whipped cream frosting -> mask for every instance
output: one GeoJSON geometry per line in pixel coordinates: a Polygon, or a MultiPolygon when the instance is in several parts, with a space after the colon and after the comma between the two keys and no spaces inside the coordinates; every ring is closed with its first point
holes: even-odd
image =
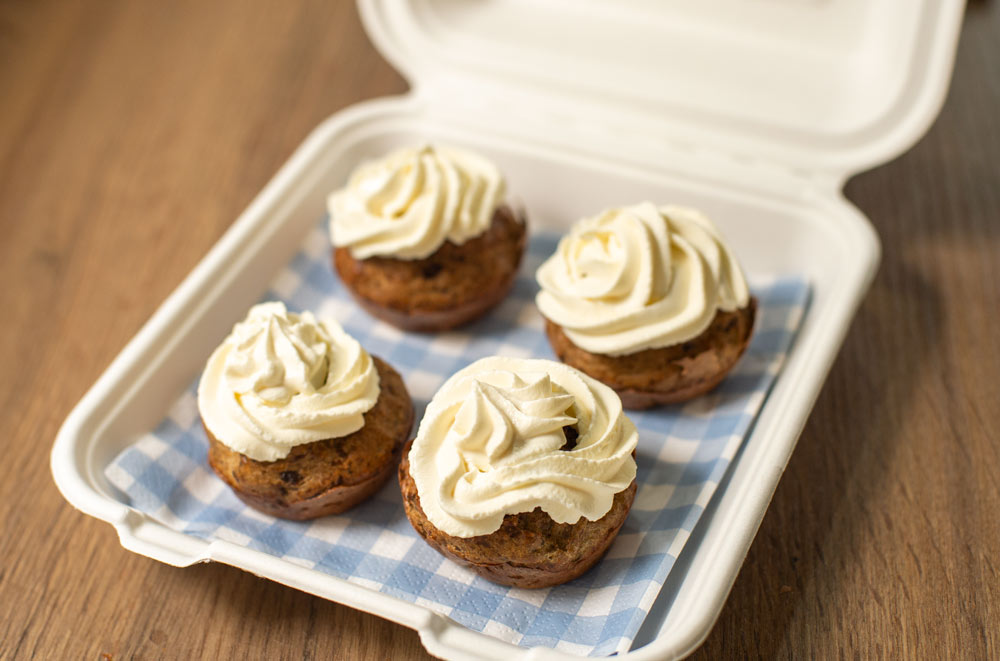
{"type": "Polygon", "coordinates": [[[505,183],[499,171],[491,162],[474,153],[450,147],[423,146],[398,150],[381,159],[364,163],[353,172],[345,188],[335,192],[327,200],[334,246],[349,248],[351,255],[357,259],[382,256],[404,259],[422,259],[432,254],[447,240],[459,245],[487,231],[504,194],[505,183]]]}
{"type": "Polygon", "coordinates": [[[556,252],[540,266],[535,276],[541,288],[535,302],[544,316],[560,326],[573,343],[592,354],[621,355],[678,344],[698,336],[708,327],[718,310],[733,311],[749,304],[749,292],[741,267],[708,217],[694,209],[675,206],[658,207],[648,202],[632,206],[607,210],[598,215],[580,220],[560,242],[556,252]]]}
{"type": "Polygon", "coordinates": [[[379,375],[369,354],[333,320],[317,320],[310,312],[292,313],[280,301],[255,305],[209,358],[198,387],[198,405],[204,424],[219,441],[233,450],[259,461],[272,461],[286,457],[294,446],[350,434],[364,426],[363,414],[374,406],[379,396],[379,375]]]}
{"type": "Polygon", "coordinates": [[[421,506],[430,522],[447,534],[465,538],[492,533],[499,528],[505,515],[531,511],[539,506],[558,523],[576,523],[581,517],[597,521],[611,509],[614,495],[626,489],[637,475],[633,454],[638,438],[636,427],[623,413],[620,399],[612,389],[571,367],[548,360],[492,357],[478,361],[451,376],[430,401],[409,453],[410,473],[418,490],[421,506]],[[567,442],[564,426],[575,426],[579,434],[573,449],[561,449],[567,442]]]}

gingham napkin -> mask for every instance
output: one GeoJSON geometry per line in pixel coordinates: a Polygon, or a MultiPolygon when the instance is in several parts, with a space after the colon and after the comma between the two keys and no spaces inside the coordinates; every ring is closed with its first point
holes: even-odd
{"type": "MultiPolygon", "coordinates": [[[[196,408],[196,381],[171,407],[161,424],[120,454],[105,471],[108,478],[126,497],[129,504],[176,530],[201,538],[227,540],[433,609],[470,628],[522,646],[548,646],[580,655],[605,655],[627,651],[670,570],[729,465],[776,376],[806,307],[809,289],[803,278],[754,279],[750,285],[760,304],[755,335],[746,355],[719,389],[686,405],[630,414],[639,429],[637,495],[630,514],[613,546],[595,568],[568,584],[538,591],[496,586],[443,558],[416,535],[405,517],[397,483],[392,479],[374,498],[343,515],[302,523],[277,520],[246,507],[215,477],[205,460],[207,445],[196,408]]],[[[405,333],[369,317],[353,303],[332,272],[324,222],[309,234],[301,251],[278,276],[264,300],[282,299],[293,310],[309,309],[335,318],[370,352],[385,359],[401,373],[415,402],[417,421],[431,396],[449,375],[477,359],[491,355],[554,358],[544,335],[542,320],[534,306],[534,270],[556,248],[556,235],[534,235],[512,295],[486,318],[460,331],[431,336],[405,333]]]]}

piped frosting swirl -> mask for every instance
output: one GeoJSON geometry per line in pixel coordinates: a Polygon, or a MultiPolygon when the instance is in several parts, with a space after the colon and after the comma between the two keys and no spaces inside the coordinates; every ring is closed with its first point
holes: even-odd
{"type": "Polygon", "coordinates": [[[560,242],[556,252],[539,267],[536,277],[541,289],[535,302],[544,316],[560,326],[573,343],[592,354],[621,355],[678,344],[698,336],[708,327],[718,310],[732,311],[748,305],[749,293],[742,269],[711,221],[697,210],[674,206],[659,207],[647,202],[632,206],[607,210],[598,215],[580,220],[560,242]]]}
{"type": "Polygon", "coordinates": [[[612,389],[569,366],[547,360],[492,357],[479,360],[448,378],[429,404],[409,453],[410,471],[418,491],[422,509],[431,523],[448,534],[465,538],[496,532],[506,515],[527,512],[539,506],[558,523],[576,523],[581,517],[597,521],[611,509],[614,495],[631,485],[637,470],[632,454],[638,439],[636,428],[622,412],[621,402],[612,389]],[[575,427],[578,434],[574,446],[569,448],[563,427],[575,427]]]}
{"type": "Polygon", "coordinates": [[[281,301],[255,305],[209,358],[198,387],[198,405],[204,423],[213,436],[230,448],[255,460],[272,461],[286,457],[294,446],[350,434],[364,426],[363,414],[375,405],[380,393],[378,373],[370,355],[333,320],[317,320],[311,312],[291,313],[281,301]]]}
{"type": "Polygon", "coordinates": [[[348,247],[352,256],[357,259],[381,256],[403,259],[422,259],[432,254],[447,240],[459,245],[487,231],[504,194],[505,182],[498,169],[486,159],[471,152],[450,147],[423,146],[398,150],[381,159],[364,163],[352,173],[346,187],[330,195],[328,202],[333,243],[338,247],[348,247]]]}

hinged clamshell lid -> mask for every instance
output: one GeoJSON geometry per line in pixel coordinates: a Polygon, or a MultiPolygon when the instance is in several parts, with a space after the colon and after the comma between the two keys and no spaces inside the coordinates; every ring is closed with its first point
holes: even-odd
{"type": "MultiPolygon", "coordinates": [[[[365,26],[381,53],[420,90],[430,90],[445,103],[461,105],[469,94],[493,96],[544,112],[553,106],[580,119],[648,131],[654,140],[672,140],[727,152],[735,157],[767,160],[795,169],[844,176],[892,158],[916,142],[936,116],[947,90],[964,3],[954,0],[358,0],[365,26]]],[[[508,114],[501,104],[480,103],[476,108],[482,122],[502,121],[508,114]]]]}

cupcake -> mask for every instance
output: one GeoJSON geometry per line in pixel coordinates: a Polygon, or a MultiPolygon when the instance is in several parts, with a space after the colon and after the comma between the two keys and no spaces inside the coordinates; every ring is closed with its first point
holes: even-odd
{"type": "Polygon", "coordinates": [[[546,333],[558,358],[614,388],[626,408],[637,409],[684,401],[707,392],[720,383],[747,348],[754,322],[757,301],[750,296],[741,268],[712,222],[697,210],[674,206],[658,207],[648,202],[609,211],[577,222],[559,244],[557,250],[536,272],[540,289],[535,301],[546,321],[546,333]]]}
{"type": "Polygon", "coordinates": [[[363,164],[352,173],[345,188],[330,195],[328,202],[335,269],[352,295],[370,314],[405,330],[429,332],[453,328],[481,316],[504,298],[513,284],[526,243],[525,219],[503,201],[505,183],[496,166],[479,155],[455,148],[425,146],[395,151],[382,159],[363,164]]]}
{"type": "Polygon", "coordinates": [[[413,406],[400,375],[379,358],[371,356],[332,319],[317,320],[311,313],[294,314],[278,301],[255,305],[209,358],[198,387],[198,407],[209,442],[208,460],[213,469],[245,503],[267,514],[288,519],[308,519],[344,511],[373,495],[392,473],[413,422],[413,406]]]}
{"type": "Polygon", "coordinates": [[[547,360],[493,357],[480,360],[451,376],[432,399],[398,470],[405,511],[415,530],[436,550],[489,580],[511,586],[534,588],[551,586],[574,579],[595,564],[611,544],[630,510],[636,492],[634,452],[638,436],[633,423],[623,414],[620,400],[610,388],[566,365],[547,360]]]}

